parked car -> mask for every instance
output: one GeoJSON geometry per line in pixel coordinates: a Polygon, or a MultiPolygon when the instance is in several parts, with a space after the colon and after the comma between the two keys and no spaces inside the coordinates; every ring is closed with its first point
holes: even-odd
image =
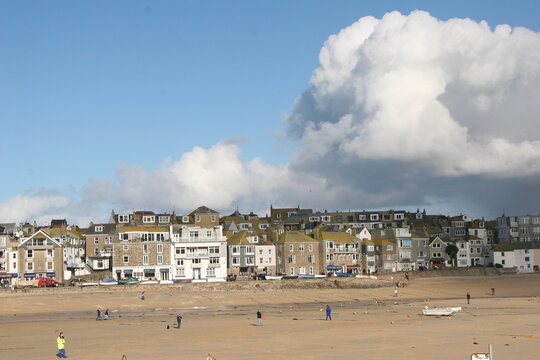
{"type": "Polygon", "coordinates": [[[57,282],[54,279],[50,278],[39,278],[38,281],[38,286],[41,287],[55,287],[57,286],[57,282]]]}
{"type": "Polygon", "coordinates": [[[237,277],[235,274],[228,274],[226,280],[229,281],[236,281],[237,277]]]}

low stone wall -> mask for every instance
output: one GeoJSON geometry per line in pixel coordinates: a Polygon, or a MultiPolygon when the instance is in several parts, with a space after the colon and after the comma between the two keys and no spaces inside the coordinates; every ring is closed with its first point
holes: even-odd
{"type": "Polygon", "coordinates": [[[354,278],[333,278],[311,279],[302,279],[246,281],[223,282],[211,283],[196,283],[174,284],[161,285],[157,284],[153,285],[125,285],[82,287],[73,287],[69,286],[52,288],[34,288],[20,289],[17,293],[45,294],[91,293],[123,291],[124,292],[150,291],[154,290],[161,291],[167,291],[172,288],[176,291],[196,292],[199,291],[217,291],[232,292],[237,291],[241,292],[246,291],[278,291],[284,289],[362,289],[386,287],[393,286],[393,282],[386,279],[354,278]]]}
{"type": "MultiPolygon", "coordinates": [[[[467,268],[447,268],[436,270],[421,271],[409,272],[411,278],[428,278],[433,277],[456,276],[494,276],[512,274],[517,273],[511,269],[500,269],[493,267],[469,267],[467,268]]],[[[380,279],[395,280],[404,280],[405,276],[404,273],[395,273],[391,274],[386,274],[379,276],[380,279]]]]}

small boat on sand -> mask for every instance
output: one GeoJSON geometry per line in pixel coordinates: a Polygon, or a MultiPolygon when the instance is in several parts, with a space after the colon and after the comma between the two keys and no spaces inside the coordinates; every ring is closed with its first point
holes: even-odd
{"type": "Polygon", "coordinates": [[[274,276],[266,275],[265,278],[265,280],[281,280],[282,278],[282,276],[274,276]]]}
{"type": "Polygon", "coordinates": [[[103,279],[105,280],[101,280],[99,283],[100,286],[107,286],[116,285],[119,283],[114,279],[103,279]]]}
{"type": "Polygon", "coordinates": [[[461,312],[461,307],[457,307],[437,308],[429,308],[425,307],[422,311],[423,316],[453,316],[459,312],[460,310],[461,312]]]}
{"type": "Polygon", "coordinates": [[[192,281],[192,279],[175,279],[174,278],[173,283],[191,283],[192,281]]]}

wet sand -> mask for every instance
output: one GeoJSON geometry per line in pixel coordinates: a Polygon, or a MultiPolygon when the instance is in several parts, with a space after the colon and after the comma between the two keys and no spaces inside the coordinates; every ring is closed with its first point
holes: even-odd
{"type": "Polygon", "coordinates": [[[134,288],[107,290],[71,289],[60,292],[44,290],[33,293],[0,294],[0,359],[53,359],[56,352],[55,340],[59,330],[65,332],[67,353],[70,359],[122,359],[123,354],[128,359],[205,359],[209,352],[215,359],[307,359],[364,358],[375,360],[435,358],[452,360],[469,359],[472,352],[485,352],[489,343],[493,344],[495,359],[537,359],[540,344],[540,274],[478,277],[449,277],[413,279],[406,288],[400,289],[397,300],[392,296],[393,288],[360,289],[336,289],[205,291],[190,291],[180,287],[145,287],[145,300],[140,300],[140,289],[134,288]],[[432,306],[462,306],[464,310],[453,317],[427,317],[419,315],[425,305],[432,306]],[[110,309],[112,320],[95,321],[97,307],[110,309]],[[323,308],[327,303],[333,307],[333,321],[325,321],[323,308]],[[261,310],[265,319],[262,327],[255,326],[257,309],[261,310]],[[183,314],[183,327],[176,330],[176,314],[183,314]],[[469,291],[472,296],[471,304],[467,305],[465,295],[469,291]],[[496,287],[496,296],[491,296],[491,287],[496,287]]]}

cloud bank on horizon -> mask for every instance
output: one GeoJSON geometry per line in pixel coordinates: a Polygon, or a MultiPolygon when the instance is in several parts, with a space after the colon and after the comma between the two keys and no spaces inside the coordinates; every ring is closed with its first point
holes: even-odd
{"type": "Polygon", "coordinates": [[[207,149],[196,147],[175,161],[169,160],[153,171],[134,165],[119,165],[115,180],[90,180],[77,196],[35,193],[19,195],[0,204],[0,221],[48,220],[56,216],[67,216],[73,223],[106,218],[100,209],[113,208],[118,210],[136,208],[190,211],[202,204],[221,210],[237,208],[266,212],[270,204],[281,206],[308,206],[318,209],[358,209],[427,206],[433,201],[455,202],[456,198],[487,217],[499,212],[504,208],[538,212],[534,201],[540,194],[540,130],[537,117],[540,109],[540,34],[524,28],[499,25],[493,29],[486,23],[463,19],[438,20],[424,11],[415,11],[408,15],[392,12],[380,18],[364,17],[328,39],[320,51],[320,66],[313,72],[310,88],[300,95],[290,115],[285,121],[286,132],[300,147],[286,164],[274,166],[257,157],[244,163],[240,158],[241,141],[224,141],[207,149]]]}

